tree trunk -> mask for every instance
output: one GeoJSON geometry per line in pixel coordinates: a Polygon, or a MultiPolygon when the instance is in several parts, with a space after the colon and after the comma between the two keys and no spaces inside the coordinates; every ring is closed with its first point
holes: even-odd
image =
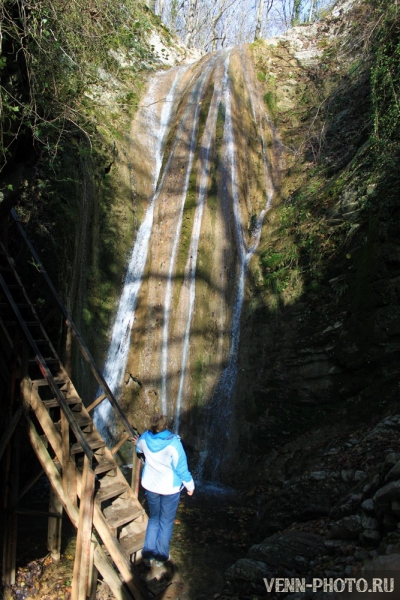
{"type": "Polygon", "coordinates": [[[310,8],[308,21],[310,22],[312,21],[314,6],[314,0],[310,0],[310,8]]]}
{"type": "Polygon", "coordinates": [[[255,41],[261,38],[262,21],[263,17],[264,8],[265,0],[259,0],[257,8],[256,21],[256,26],[255,30],[254,41],[255,41]]]}
{"type": "Polygon", "coordinates": [[[291,25],[294,26],[300,23],[300,19],[302,4],[302,0],[294,0],[291,21],[291,25]]]}

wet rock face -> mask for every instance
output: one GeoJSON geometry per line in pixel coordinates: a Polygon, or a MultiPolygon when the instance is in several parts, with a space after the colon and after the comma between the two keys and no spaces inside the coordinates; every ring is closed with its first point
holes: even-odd
{"type": "Polygon", "coordinates": [[[132,131],[135,148],[132,167],[133,178],[142,197],[148,197],[148,206],[144,222],[149,222],[149,234],[146,238],[146,261],[141,272],[127,276],[127,281],[140,283],[134,302],[128,302],[127,307],[135,306],[135,319],[121,334],[131,342],[121,400],[135,420],[154,410],[166,412],[179,430],[199,467],[209,474],[216,472],[230,446],[229,433],[231,429],[231,399],[236,380],[242,308],[245,296],[244,285],[248,263],[258,247],[262,224],[280,176],[274,128],[266,116],[250,57],[245,49],[234,49],[228,54],[223,52],[207,56],[198,63],[156,76],[149,88],[151,92],[136,116],[132,131]],[[169,93],[173,109],[165,129],[165,140],[157,142],[158,170],[154,164],[154,140],[159,140],[158,130],[163,122],[164,99],[169,93]],[[142,382],[140,388],[131,384],[136,380],[142,382]],[[150,390],[156,390],[155,397],[150,398],[150,390]]]}

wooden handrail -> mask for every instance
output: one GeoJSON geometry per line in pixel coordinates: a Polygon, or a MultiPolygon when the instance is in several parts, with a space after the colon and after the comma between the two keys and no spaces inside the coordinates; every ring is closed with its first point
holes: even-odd
{"type": "Polygon", "coordinates": [[[91,465],[94,454],[77,423],[63,395],[55,382],[51,373],[46,364],[46,362],[30,332],[18,308],[13,299],[1,274],[0,275],[0,284],[27,340],[35,354],[35,359],[43,376],[46,380],[66,417],[69,424],[76,437],[77,441],[81,444],[83,451],[89,460],[91,465]]]}
{"type": "Polygon", "coordinates": [[[36,251],[25,232],[18,216],[14,208],[10,211],[21,235],[29,249],[35,261],[36,266],[44,278],[53,295],[56,302],[65,320],[66,325],[69,327],[77,342],[81,352],[92,372],[97,382],[119,415],[127,430],[133,435],[138,435],[138,431],[131,424],[115,398],[101,372],[98,368],[91,354],[79,333],[55,288],[42,263],[36,251]]]}

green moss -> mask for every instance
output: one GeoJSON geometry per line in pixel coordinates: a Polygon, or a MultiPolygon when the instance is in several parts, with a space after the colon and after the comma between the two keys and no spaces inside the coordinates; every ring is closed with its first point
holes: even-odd
{"type": "Polygon", "coordinates": [[[276,97],[273,91],[270,91],[263,95],[264,104],[265,103],[268,109],[271,116],[274,116],[276,109],[276,97]]]}

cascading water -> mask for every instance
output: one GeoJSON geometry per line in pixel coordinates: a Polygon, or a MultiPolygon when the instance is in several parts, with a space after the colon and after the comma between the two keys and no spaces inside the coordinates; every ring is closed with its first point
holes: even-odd
{"type": "Polygon", "coordinates": [[[202,141],[203,153],[201,161],[201,171],[197,204],[194,220],[188,259],[185,270],[185,276],[183,286],[189,297],[189,305],[186,323],[182,356],[181,369],[175,412],[175,431],[179,430],[183,390],[184,386],[189,348],[190,334],[190,329],[194,307],[195,299],[196,267],[200,234],[204,205],[206,200],[208,184],[210,172],[210,161],[211,147],[215,130],[217,117],[222,95],[222,89],[226,87],[227,81],[229,61],[229,54],[225,61],[222,82],[217,81],[214,88],[213,97],[211,101],[202,141]]]}
{"type": "MultiPolygon", "coordinates": [[[[208,408],[210,413],[206,435],[206,448],[202,451],[197,469],[197,477],[202,478],[206,461],[209,463],[208,472],[212,480],[216,477],[221,460],[225,452],[224,442],[228,435],[232,408],[231,399],[235,387],[237,375],[237,363],[240,339],[240,325],[244,295],[244,288],[247,270],[251,259],[257,249],[260,238],[263,221],[267,211],[270,207],[274,191],[271,175],[271,170],[265,150],[265,142],[262,127],[257,128],[260,134],[263,160],[264,165],[267,201],[266,206],[261,211],[252,230],[252,244],[247,248],[243,233],[243,223],[240,211],[240,195],[238,187],[235,150],[235,140],[231,106],[231,91],[229,83],[225,86],[224,100],[225,106],[225,120],[224,137],[225,159],[230,177],[230,193],[232,201],[238,258],[237,288],[232,317],[231,334],[231,341],[228,362],[219,379],[212,398],[208,408]],[[211,440],[218,440],[211,454],[211,440]]],[[[243,68],[244,77],[248,90],[253,118],[257,124],[257,113],[251,87],[248,82],[245,68],[243,68]]]]}
{"type": "MultiPolygon", "coordinates": [[[[154,148],[153,196],[137,235],[130,257],[117,312],[112,331],[111,340],[104,369],[104,377],[113,393],[117,395],[126,366],[129,350],[131,332],[135,319],[135,311],[147,257],[149,243],[153,223],[154,205],[157,197],[156,188],[162,164],[164,142],[172,111],[174,98],[179,81],[186,68],[177,69],[169,92],[162,107],[161,115],[155,98],[157,86],[159,82],[157,78],[154,79],[149,89],[146,99],[147,110],[144,109],[148,126],[149,142],[154,148]]],[[[105,399],[96,410],[94,420],[96,426],[106,438],[110,437],[110,422],[111,405],[109,401],[105,399]]]]}
{"type": "Polygon", "coordinates": [[[205,85],[215,61],[211,61],[203,72],[193,90],[191,99],[186,110],[182,123],[184,124],[189,113],[194,109],[194,113],[191,130],[187,164],[180,204],[180,208],[171,255],[169,262],[169,266],[164,304],[164,318],[163,335],[161,355],[162,356],[161,369],[161,400],[162,410],[165,415],[168,411],[167,402],[168,351],[169,329],[172,292],[172,278],[182,226],[182,219],[190,175],[192,169],[196,139],[196,135],[200,105],[200,99],[203,93],[205,85]]]}
{"type": "MultiPolygon", "coordinates": [[[[214,478],[220,475],[220,463],[232,417],[232,403],[237,379],[241,321],[249,263],[257,250],[264,217],[270,206],[274,188],[268,159],[270,145],[265,143],[264,128],[273,137],[256,90],[257,83],[253,73],[247,73],[240,51],[216,52],[183,69],[177,69],[163,111],[157,109],[164,88],[156,82],[165,75],[156,75],[145,103],[149,106],[142,119],[147,121],[142,131],[149,148],[154,147],[151,199],[132,252],[105,368],[106,379],[118,398],[120,387],[125,403],[134,402],[146,416],[155,409],[175,417],[175,425],[197,450],[199,456],[198,475],[214,478]],[[123,375],[128,370],[140,383],[140,391],[121,386],[123,375]],[[169,112],[172,106],[176,109],[173,117],[169,112]],[[192,426],[192,414],[197,426],[192,426]]],[[[146,171],[139,151],[132,159],[137,179],[146,171]]],[[[97,414],[98,423],[107,423],[109,415],[106,403],[97,414]]]]}

